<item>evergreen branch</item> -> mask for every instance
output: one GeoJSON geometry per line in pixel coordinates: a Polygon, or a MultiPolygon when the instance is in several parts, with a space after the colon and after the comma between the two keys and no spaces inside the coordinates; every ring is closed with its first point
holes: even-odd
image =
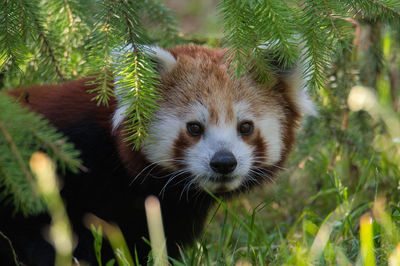
{"type": "Polygon", "coordinates": [[[43,46],[43,50],[46,51],[50,58],[54,68],[57,75],[60,79],[61,81],[65,81],[65,77],[61,71],[58,60],[57,60],[54,52],[49,40],[48,39],[44,31],[43,27],[42,27],[37,19],[34,19],[34,24],[36,28],[38,35],[40,41],[41,39],[43,46]]]}
{"type": "Polygon", "coordinates": [[[17,161],[20,168],[23,172],[26,179],[29,183],[34,196],[37,197],[39,196],[34,188],[34,184],[33,177],[23,158],[11,136],[7,130],[5,128],[1,122],[0,123],[0,131],[8,144],[9,147],[14,157],[17,161]]]}
{"type": "Polygon", "coordinates": [[[21,187],[19,183],[15,181],[13,177],[7,171],[5,165],[4,167],[1,160],[0,162],[0,186],[4,189],[0,195],[0,200],[7,197],[10,193],[14,198],[17,198],[20,202],[20,204],[15,204],[15,211],[18,211],[21,207],[22,206],[28,206],[28,204],[26,200],[27,199],[25,195],[23,195],[21,187]]]}
{"type": "Polygon", "coordinates": [[[127,10],[123,10],[123,13],[128,30],[129,41],[128,43],[132,44],[134,52],[136,53],[137,51],[136,42],[134,37],[134,33],[133,30],[134,26],[131,20],[129,20],[129,17],[126,11],[127,10]]]}
{"type": "Polygon", "coordinates": [[[112,18],[114,15],[115,2],[111,0],[107,2],[103,4],[103,9],[94,29],[91,34],[89,45],[90,50],[89,57],[91,72],[95,75],[95,79],[89,84],[96,84],[96,88],[87,91],[93,93],[97,94],[91,99],[96,101],[98,105],[103,105],[108,106],[109,99],[114,95],[112,84],[113,77],[112,76],[112,58],[110,51],[113,45],[110,35],[116,33],[112,25],[112,18]],[[100,72],[98,70],[100,65],[100,72]]]}
{"type": "Polygon", "coordinates": [[[70,41],[71,43],[71,38],[70,33],[76,31],[75,22],[75,20],[73,14],[72,14],[70,5],[68,0],[63,0],[63,1],[69,22],[67,28],[69,33],[65,34],[66,38],[65,52],[64,56],[65,58],[69,58],[70,50],[71,50],[71,46],[70,41]]]}
{"type": "Polygon", "coordinates": [[[230,70],[235,70],[235,76],[238,77],[249,68],[248,62],[251,55],[252,49],[256,47],[257,40],[253,30],[254,28],[254,24],[251,20],[255,16],[250,14],[250,8],[247,1],[225,0],[218,5],[219,13],[223,16],[224,22],[224,31],[228,49],[227,54],[227,59],[229,60],[230,70]]]}
{"type": "Polygon", "coordinates": [[[379,19],[379,20],[387,22],[398,27],[400,24],[400,1],[380,0],[357,0],[353,2],[347,2],[344,4],[351,6],[355,10],[356,14],[362,12],[363,17],[369,17],[375,20],[379,19]]]}
{"type": "Polygon", "coordinates": [[[47,146],[55,155],[58,159],[67,164],[71,166],[70,167],[79,169],[84,172],[89,171],[86,167],[82,165],[80,160],[74,158],[66,154],[61,150],[59,145],[54,144],[53,142],[49,141],[49,139],[42,136],[37,130],[33,129],[31,129],[32,134],[45,146],[47,146]]]}
{"type": "Polygon", "coordinates": [[[304,60],[306,75],[310,77],[308,85],[312,88],[319,90],[325,88],[326,76],[326,70],[329,63],[335,47],[336,36],[332,33],[332,24],[333,22],[330,15],[333,13],[331,6],[326,6],[326,1],[310,0],[306,0],[303,4],[300,17],[298,19],[301,23],[299,29],[302,38],[304,42],[304,60]]]}
{"type": "Polygon", "coordinates": [[[387,4],[384,3],[384,2],[376,0],[362,0],[358,2],[360,2],[364,1],[368,2],[373,5],[375,5],[381,10],[386,10],[386,11],[391,13],[397,17],[400,18],[400,10],[394,9],[396,8],[391,7],[387,4]]]}
{"type": "MultiPolygon", "coordinates": [[[[115,3],[112,1],[105,4],[106,13],[100,17],[98,24],[102,26],[103,31],[94,35],[95,42],[92,48],[96,46],[99,39],[101,41],[103,56],[97,60],[102,60],[103,65],[100,75],[96,76],[95,83],[102,85],[88,92],[98,92],[95,98],[99,104],[107,103],[108,97],[113,95],[111,80],[117,80],[118,91],[117,94],[123,99],[121,105],[128,106],[126,113],[127,119],[125,135],[127,136],[125,140],[132,144],[137,149],[147,134],[145,133],[149,119],[156,105],[156,101],[152,98],[156,89],[154,83],[157,77],[151,65],[150,59],[144,52],[141,44],[147,43],[147,37],[143,28],[139,22],[136,10],[141,8],[140,3],[126,0],[115,3]],[[123,56],[117,58],[110,56],[109,51],[115,43],[110,41],[109,36],[112,35],[124,40],[130,44],[129,51],[122,49],[123,56]],[[111,76],[110,67],[112,63],[115,68],[113,72],[115,79],[111,76]],[[123,87],[122,91],[119,87],[123,87]]],[[[122,48],[113,50],[116,52],[122,48]]]]}
{"type": "Polygon", "coordinates": [[[125,114],[127,118],[124,124],[126,126],[123,131],[125,137],[124,141],[128,142],[134,149],[138,149],[141,143],[147,136],[147,128],[153,114],[158,107],[157,102],[159,98],[158,90],[156,86],[158,76],[154,71],[151,61],[138,46],[131,46],[133,49],[128,50],[121,57],[126,58],[122,63],[119,70],[117,72],[120,78],[116,84],[117,88],[116,93],[120,100],[120,104],[127,107],[125,114]]]}
{"type": "MultiPolygon", "coordinates": [[[[69,22],[69,27],[74,28],[76,23],[73,15],[71,11],[71,8],[68,0],[64,0],[64,5],[65,5],[68,16],[69,22]]],[[[72,30],[73,32],[73,29],[72,30]]]]}
{"type": "Polygon", "coordinates": [[[271,47],[273,52],[278,58],[278,59],[284,66],[293,64],[295,61],[298,54],[293,51],[296,51],[296,46],[292,41],[294,37],[295,33],[294,21],[292,21],[292,16],[287,16],[293,12],[284,1],[266,1],[262,4],[259,3],[260,7],[256,6],[256,10],[261,10],[257,19],[260,23],[256,24],[256,28],[260,35],[259,37],[266,41],[275,42],[274,47],[271,47]],[[269,28],[265,26],[269,24],[269,28]]]}
{"type": "Polygon", "coordinates": [[[284,68],[288,65],[292,65],[297,60],[298,54],[297,46],[294,40],[296,32],[295,24],[292,17],[294,17],[294,10],[284,2],[276,0],[264,1],[249,1],[223,0],[218,7],[220,13],[224,19],[224,29],[228,50],[227,56],[229,61],[235,72],[237,77],[249,69],[255,70],[260,73],[258,76],[262,79],[268,78],[268,70],[276,70],[277,66],[284,68]],[[269,56],[265,57],[266,53],[269,56]]]}
{"type": "Polygon", "coordinates": [[[3,68],[10,60],[15,66],[19,67],[26,59],[27,49],[23,39],[23,29],[20,24],[24,25],[24,19],[21,15],[21,10],[23,14],[24,8],[19,9],[15,2],[9,1],[3,1],[0,5],[0,49],[2,52],[0,64],[0,68],[3,68]]]}
{"type": "Polygon", "coordinates": [[[40,116],[31,112],[10,100],[7,95],[0,94],[0,140],[4,139],[6,141],[0,141],[0,186],[3,188],[0,194],[0,198],[12,202],[16,210],[21,210],[24,215],[36,214],[47,209],[41,197],[37,195],[35,183],[27,163],[32,153],[40,149],[42,149],[50,155],[60,165],[62,170],[66,168],[75,173],[80,168],[78,156],[79,152],[73,149],[72,145],[66,142],[66,138],[40,116]]]}

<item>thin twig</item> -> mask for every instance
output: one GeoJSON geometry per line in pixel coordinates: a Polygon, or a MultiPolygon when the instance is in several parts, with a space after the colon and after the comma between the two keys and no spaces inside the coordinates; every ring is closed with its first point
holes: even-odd
{"type": "Polygon", "coordinates": [[[4,238],[9,244],[12,252],[13,253],[13,257],[15,264],[15,265],[19,266],[20,265],[18,261],[18,258],[12,243],[10,239],[2,232],[0,230],[0,236],[4,238]]]}
{"type": "Polygon", "coordinates": [[[42,40],[44,44],[44,48],[47,52],[50,57],[54,67],[57,75],[60,79],[61,81],[65,81],[65,78],[60,69],[59,64],[59,63],[56,58],[53,50],[49,42],[47,37],[43,31],[43,29],[37,20],[35,20],[34,23],[38,31],[39,39],[41,39],[42,40]]]}

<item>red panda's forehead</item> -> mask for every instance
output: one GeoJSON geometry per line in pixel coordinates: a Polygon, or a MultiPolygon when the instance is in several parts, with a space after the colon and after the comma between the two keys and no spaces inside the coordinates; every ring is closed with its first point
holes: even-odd
{"type": "Polygon", "coordinates": [[[178,62],[174,70],[163,77],[162,84],[163,101],[160,106],[175,109],[183,114],[193,111],[193,106],[200,104],[207,109],[208,118],[208,122],[214,124],[227,123],[237,120],[237,113],[238,103],[247,103],[246,105],[240,104],[241,112],[246,111],[244,106],[248,106],[248,112],[256,113],[260,113],[264,111],[266,107],[275,108],[276,103],[279,99],[272,93],[265,89],[259,88],[257,84],[249,78],[244,77],[239,79],[234,79],[228,72],[227,66],[222,63],[217,64],[216,62],[205,57],[197,58],[182,56],[177,59],[178,62]]]}

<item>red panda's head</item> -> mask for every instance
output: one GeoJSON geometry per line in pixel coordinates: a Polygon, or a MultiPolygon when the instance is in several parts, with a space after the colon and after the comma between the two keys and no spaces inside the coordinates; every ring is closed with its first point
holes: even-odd
{"type": "MultiPolygon", "coordinates": [[[[302,112],[312,112],[314,108],[304,92],[300,72],[293,68],[292,73],[276,74],[269,85],[258,83],[251,74],[234,80],[225,63],[225,51],[209,49],[196,46],[183,46],[168,51],[153,46],[153,56],[160,66],[162,100],[159,103],[160,107],[149,129],[150,138],[145,141],[141,150],[149,161],[177,173],[184,173],[191,177],[186,185],[206,189],[218,193],[245,189],[264,180],[270,180],[277,169],[282,167],[294,140],[294,132],[302,112]]],[[[113,124],[114,128],[119,127],[123,119],[124,107],[119,107],[114,115],[113,124]]]]}

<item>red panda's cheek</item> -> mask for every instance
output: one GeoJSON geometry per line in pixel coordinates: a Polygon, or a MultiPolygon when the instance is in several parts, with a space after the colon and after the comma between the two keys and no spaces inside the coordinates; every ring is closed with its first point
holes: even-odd
{"type": "Polygon", "coordinates": [[[272,113],[267,113],[260,119],[259,119],[255,125],[258,130],[258,134],[254,134],[254,138],[252,142],[254,146],[256,152],[255,156],[259,157],[258,161],[262,158],[266,165],[273,165],[277,163],[281,160],[284,149],[283,136],[283,129],[282,120],[284,119],[283,115],[279,115],[272,113]]]}
{"type": "Polygon", "coordinates": [[[194,146],[200,139],[200,137],[193,137],[188,135],[185,130],[181,129],[179,133],[172,146],[172,153],[171,155],[173,159],[174,163],[177,168],[185,167],[184,161],[186,156],[186,152],[189,148],[194,146]]]}

